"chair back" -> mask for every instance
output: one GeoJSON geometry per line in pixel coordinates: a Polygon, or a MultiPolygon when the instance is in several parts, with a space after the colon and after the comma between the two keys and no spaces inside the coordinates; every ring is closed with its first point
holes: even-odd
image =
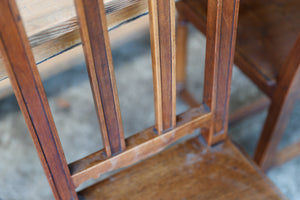
{"type": "Polygon", "coordinates": [[[202,134],[209,145],[226,139],[228,106],[233,56],[236,31],[238,4],[238,0],[211,0],[208,4],[208,19],[204,94],[203,103],[199,106],[176,116],[175,43],[175,2],[171,0],[148,0],[150,27],[154,97],[155,122],[154,126],[125,139],[124,134],[109,40],[105,9],[104,0],[75,0],[76,7],[84,53],[96,110],[101,130],[101,134],[104,148],[73,163],[67,164],[64,154],[37,67],[15,0],[0,0],[0,49],[8,75],[44,169],[55,198],[60,199],[78,199],[75,189],[84,182],[107,172],[128,166],[147,158],[161,151],[184,136],[192,133],[195,129],[202,128],[202,134]]]}

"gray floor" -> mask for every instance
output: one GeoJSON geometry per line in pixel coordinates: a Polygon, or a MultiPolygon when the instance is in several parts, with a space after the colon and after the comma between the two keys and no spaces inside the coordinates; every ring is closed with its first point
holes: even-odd
{"type": "MultiPolygon", "coordinates": [[[[67,161],[71,162],[102,148],[100,135],[85,66],[83,60],[78,65],[66,72],[44,81],[44,83],[56,124],[61,138],[67,161]],[[64,105],[64,101],[69,102],[69,106],[64,105]]],[[[26,126],[19,110],[14,95],[0,101],[0,130],[1,134],[0,141],[0,200],[22,199],[41,200],[52,199],[52,195],[26,126]]],[[[126,137],[154,124],[152,77],[151,60],[149,48],[149,35],[142,33],[136,39],[113,50],[116,77],[125,132],[126,137]]],[[[191,29],[189,44],[188,73],[189,79],[188,86],[196,95],[199,100],[201,99],[203,80],[203,71],[205,40],[202,35],[191,29]]],[[[287,197],[292,200],[300,199],[300,158],[297,158],[279,167],[273,168],[267,174],[287,197]]],[[[266,111],[235,126],[230,128],[230,134],[234,140],[241,144],[251,156],[265,117],[266,111]]],[[[262,96],[258,89],[242,74],[238,70],[234,69],[232,85],[231,109],[252,101],[262,96]]],[[[280,148],[300,137],[300,123],[299,125],[300,103],[296,107],[280,148]]],[[[178,100],[177,110],[178,114],[188,108],[178,100]]]]}

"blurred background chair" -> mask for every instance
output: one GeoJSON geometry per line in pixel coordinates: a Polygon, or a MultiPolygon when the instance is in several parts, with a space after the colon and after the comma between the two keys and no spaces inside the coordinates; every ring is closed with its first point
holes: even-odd
{"type": "MultiPolygon", "coordinates": [[[[252,0],[241,0],[236,46],[234,61],[239,68],[252,80],[254,84],[264,92],[268,98],[260,99],[249,106],[243,107],[232,114],[228,123],[235,123],[243,119],[260,111],[269,105],[268,114],[256,148],[254,159],[259,166],[264,170],[268,169],[273,165],[279,165],[300,154],[300,142],[293,144],[277,153],[276,148],[284,132],[295,102],[299,97],[300,90],[299,87],[300,74],[299,70],[300,64],[300,25],[300,1],[296,0],[287,1],[283,0],[270,0],[266,1],[252,0]]],[[[177,45],[179,50],[177,56],[177,84],[183,98],[193,106],[198,104],[187,91],[185,87],[186,74],[185,76],[187,24],[191,23],[204,34],[206,33],[207,13],[207,0],[181,0],[176,6],[179,14],[177,31],[178,35],[177,45]]]]}

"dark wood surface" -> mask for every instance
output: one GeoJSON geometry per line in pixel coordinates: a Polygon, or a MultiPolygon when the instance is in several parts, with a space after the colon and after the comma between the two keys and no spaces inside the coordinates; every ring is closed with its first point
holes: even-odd
{"type": "Polygon", "coordinates": [[[54,194],[55,199],[77,199],[75,188],[89,179],[96,178],[103,173],[140,163],[81,193],[81,195],[98,199],[154,199],[158,197],[165,199],[183,198],[198,199],[202,197],[206,199],[253,199],[280,199],[281,195],[262,173],[244,157],[226,138],[231,75],[233,60],[239,0],[210,0],[208,8],[208,17],[209,25],[207,29],[207,42],[204,103],[176,117],[175,56],[175,2],[170,0],[166,1],[149,0],[151,42],[153,65],[156,118],[156,125],[127,139],[126,150],[122,126],[107,29],[103,0],[76,0],[76,7],[80,24],[86,60],[95,103],[103,135],[105,149],[90,155],[71,164],[67,165],[37,69],[17,8],[13,0],[2,0],[0,4],[0,49],[17,98],[54,194]],[[208,129],[207,141],[208,147],[200,143],[197,138],[163,151],[175,142],[199,128],[208,129]],[[217,146],[210,149],[210,144],[220,142],[217,146]],[[160,152],[161,153],[143,162],[139,162],[160,152]]]}
{"type": "MultiPolygon", "coordinates": [[[[300,31],[300,12],[299,14],[300,2],[297,0],[292,0],[288,1],[282,0],[268,0],[264,1],[256,0],[241,0],[240,12],[236,42],[235,62],[240,69],[251,79],[258,85],[258,87],[268,95],[271,96],[273,91],[280,71],[300,31]]],[[[198,28],[201,32],[206,33],[207,13],[207,0],[185,0],[177,3],[177,8],[181,15],[198,28]]]]}
{"type": "Polygon", "coordinates": [[[6,69],[12,85],[14,89],[15,94],[29,130],[51,188],[56,199],[77,199],[76,193],[64,155],[46,96],[30,47],[15,1],[7,0],[0,0],[0,52],[3,57],[6,69]]]}
{"type": "Polygon", "coordinates": [[[249,199],[266,200],[285,199],[275,186],[259,171],[257,167],[247,160],[241,152],[228,140],[211,148],[209,148],[196,138],[175,146],[165,151],[103,181],[83,191],[79,192],[79,198],[88,200],[95,199],[146,199],[175,199],[198,199],[211,199],[215,200],[222,199],[226,199],[230,200],[237,199],[249,199]]]}
{"type": "MultiPolygon", "coordinates": [[[[296,0],[287,1],[283,0],[262,1],[256,0],[241,0],[241,5],[236,45],[235,59],[235,63],[270,99],[270,105],[268,115],[256,151],[255,160],[265,171],[271,166],[272,158],[275,153],[276,147],[283,133],[290,115],[292,111],[294,103],[299,96],[300,91],[297,87],[299,77],[298,73],[299,63],[298,55],[300,50],[294,50],[299,48],[296,43],[297,38],[300,33],[300,2],[296,0]]],[[[211,25],[207,11],[210,5],[206,0],[184,0],[177,3],[177,7],[180,18],[195,25],[201,32],[208,34],[205,27],[211,25]]],[[[267,101],[257,104],[253,104],[239,111],[233,116],[233,120],[242,117],[248,116],[268,105],[267,101]]],[[[287,153],[287,158],[291,157],[287,153]]],[[[209,35],[206,40],[209,41],[209,35]]],[[[286,160],[282,158],[279,160],[286,160]]]]}
{"type": "Polygon", "coordinates": [[[236,30],[238,18],[239,4],[239,0],[217,0],[217,1],[208,1],[208,14],[207,19],[208,23],[207,30],[205,69],[204,83],[203,100],[213,113],[213,121],[210,128],[207,130],[202,130],[202,133],[208,144],[213,144],[222,140],[226,137],[228,126],[228,113],[230,94],[230,90],[231,78],[235,46],[236,30]]]}
{"type": "Polygon", "coordinates": [[[300,1],[296,0],[268,0],[264,1],[256,0],[242,0],[240,11],[240,16],[237,39],[237,54],[235,62],[244,73],[257,84],[260,89],[270,96],[272,96],[274,85],[277,82],[280,71],[284,64],[300,32],[300,1]]]}
{"type": "Polygon", "coordinates": [[[293,110],[294,105],[298,98],[300,92],[299,88],[300,82],[300,58],[299,54],[300,50],[300,33],[296,42],[284,64],[284,68],[282,68],[278,78],[278,82],[271,100],[271,104],[269,110],[255,153],[254,159],[263,169],[267,169],[271,167],[274,161],[274,154],[286,127],[291,114],[293,110]]]}
{"type": "Polygon", "coordinates": [[[98,118],[101,129],[102,137],[107,156],[121,152],[125,149],[125,145],[123,128],[117,91],[109,39],[106,20],[104,5],[103,1],[94,1],[76,0],[76,6],[80,24],[81,36],[83,43],[88,72],[90,80],[90,84],[92,88],[95,105],[98,118]]]}

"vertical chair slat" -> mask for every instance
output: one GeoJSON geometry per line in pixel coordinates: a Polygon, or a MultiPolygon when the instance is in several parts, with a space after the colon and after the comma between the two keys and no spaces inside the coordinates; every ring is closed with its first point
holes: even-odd
{"type": "Polygon", "coordinates": [[[77,13],[79,19],[81,34],[89,76],[98,117],[101,129],[104,146],[108,157],[125,149],[125,143],[122,123],[115,79],[109,40],[104,5],[103,0],[75,0],[77,13]]]}
{"type": "Polygon", "coordinates": [[[156,128],[159,134],[160,133],[176,126],[176,99],[175,54],[175,6],[175,2],[172,0],[158,1],[160,0],[149,0],[150,29],[151,39],[152,60],[155,103],[156,123],[156,128]]]}
{"type": "Polygon", "coordinates": [[[205,72],[204,91],[203,100],[211,110],[213,114],[212,127],[208,130],[204,130],[202,133],[208,144],[215,143],[225,138],[228,127],[228,114],[230,91],[231,78],[235,45],[236,32],[239,4],[239,0],[208,0],[207,33],[206,51],[205,72]]]}
{"type": "Polygon", "coordinates": [[[186,67],[185,67],[187,63],[187,49],[188,29],[188,23],[182,16],[178,16],[176,27],[176,83],[177,81],[176,88],[177,92],[182,92],[185,86],[186,82],[186,67]]]}
{"type": "Polygon", "coordinates": [[[0,49],[5,65],[8,74],[20,107],[35,145],[43,167],[53,192],[56,199],[77,199],[77,195],[74,188],[65,158],[62,147],[59,140],[54,122],[36,65],[33,56],[16,4],[14,0],[0,0],[0,49]]]}

